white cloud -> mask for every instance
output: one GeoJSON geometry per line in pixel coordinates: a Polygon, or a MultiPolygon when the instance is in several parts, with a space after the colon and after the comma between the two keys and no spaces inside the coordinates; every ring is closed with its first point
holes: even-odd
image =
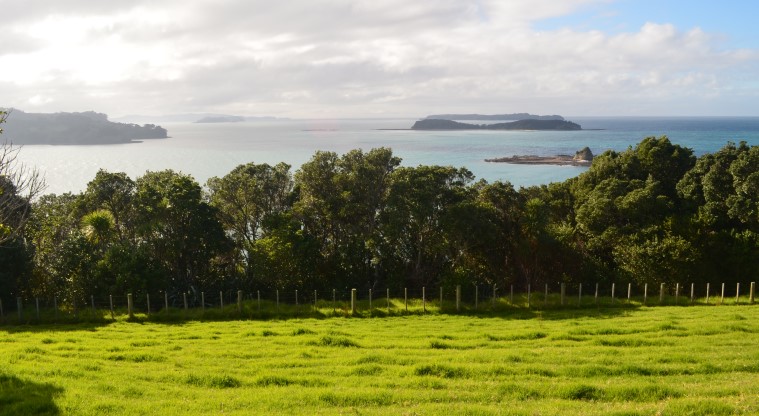
{"type": "Polygon", "coordinates": [[[612,36],[597,30],[534,31],[531,24],[538,20],[570,14],[584,5],[605,0],[578,0],[557,2],[549,0],[513,1],[442,0],[429,2],[342,0],[289,2],[190,0],[111,2],[32,0],[25,9],[14,4],[3,11],[11,36],[0,43],[0,86],[7,106],[33,106],[46,111],[95,109],[113,114],[205,111],[296,116],[357,116],[373,114],[417,116],[440,111],[506,112],[515,111],[573,114],[605,114],[631,108],[676,114],[678,102],[709,101],[714,113],[732,110],[721,105],[719,100],[742,105],[759,94],[751,75],[756,73],[759,54],[756,49],[726,50],[721,39],[698,28],[680,28],[667,24],[648,23],[637,30],[612,36]]]}

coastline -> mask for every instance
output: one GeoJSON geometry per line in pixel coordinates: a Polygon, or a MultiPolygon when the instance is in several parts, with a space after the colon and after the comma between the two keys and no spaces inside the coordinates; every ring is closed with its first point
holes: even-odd
{"type": "Polygon", "coordinates": [[[544,157],[543,156],[515,155],[516,156],[487,159],[485,159],[485,162],[529,165],[543,165],[566,166],[582,166],[589,167],[593,161],[576,159],[572,156],[566,155],[560,155],[544,157]]]}

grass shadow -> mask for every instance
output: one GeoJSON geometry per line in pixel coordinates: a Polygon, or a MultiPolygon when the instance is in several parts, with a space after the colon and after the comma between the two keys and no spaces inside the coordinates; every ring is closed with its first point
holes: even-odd
{"type": "Polygon", "coordinates": [[[0,416],[31,415],[57,415],[62,414],[53,399],[62,393],[63,389],[57,386],[50,384],[37,383],[23,380],[15,376],[0,373],[0,416]]]}

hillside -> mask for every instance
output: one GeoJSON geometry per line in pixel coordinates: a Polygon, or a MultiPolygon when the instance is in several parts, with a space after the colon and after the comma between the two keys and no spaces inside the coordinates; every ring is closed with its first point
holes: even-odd
{"type": "Polygon", "coordinates": [[[465,120],[469,121],[478,120],[483,121],[487,120],[492,121],[507,121],[526,120],[530,119],[537,120],[565,120],[561,115],[535,115],[527,113],[513,113],[511,114],[497,114],[493,115],[471,114],[444,114],[430,115],[424,118],[427,119],[458,120],[465,120]]]}
{"type": "Polygon", "coordinates": [[[561,120],[540,120],[530,119],[511,122],[490,124],[471,124],[443,119],[425,119],[417,121],[411,128],[414,130],[568,130],[582,130],[580,125],[572,122],[561,120]]]}
{"type": "Polygon", "coordinates": [[[107,115],[90,111],[77,113],[28,113],[18,110],[12,110],[8,116],[4,128],[3,139],[18,145],[31,144],[74,145],[127,143],[137,140],[167,138],[167,130],[159,126],[148,124],[142,126],[135,124],[117,123],[109,121],[107,115]]]}

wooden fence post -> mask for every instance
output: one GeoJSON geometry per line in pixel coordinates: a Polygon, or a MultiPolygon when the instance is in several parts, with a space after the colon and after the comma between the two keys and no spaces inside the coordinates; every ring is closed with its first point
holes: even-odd
{"type": "Polygon", "coordinates": [[[95,303],[94,299],[94,295],[91,295],[91,303],[93,315],[96,313],[95,303]]]}
{"type": "MultiPolygon", "coordinates": [[[[238,308],[238,313],[242,314],[242,306],[243,296],[243,292],[242,290],[238,290],[237,294],[238,294],[237,300],[238,308]]],[[[297,292],[296,290],[296,294],[297,296],[297,292]]]]}
{"type": "Polygon", "coordinates": [[[741,287],[740,283],[736,283],[736,304],[739,304],[740,302],[740,298],[739,300],[740,294],[740,287],[741,287]]]}
{"type": "Polygon", "coordinates": [[[261,310],[261,303],[260,290],[257,290],[257,307],[259,314],[261,310]]]}
{"type": "Polygon", "coordinates": [[[598,305],[599,297],[599,283],[596,283],[595,286],[594,301],[596,305],[598,305]]]}
{"type": "Polygon", "coordinates": [[[36,317],[38,321],[40,318],[40,311],[39,302],[39,298],[35,298],[36,308],[36,317]]]}
{"type": "Polygon", "coordinates": [[[204,292],[201,292],[201,310],[204,315],[205,309],[205,299],[204,292]]]}
{"type": "Polygon", "coordinates": [[[187,292],[183,292],[183,303],[185,314],[188,310],[188,305],[187,296],[187,292]]]}
{"type": "Polygon", "coordinates": [[[404,299],[405,311],[408,312],[408,293],[407,288],[404,288],[404,299]]]}
{"type": "Polygon", "coordinates": [[[314,311],[317,311],[317,301],[318,303],[317,294],[317,290],[314,290],[314,311]]]}
{"type": "Polygon", "coordinates": [[[369,292],[369,312],[371,316],[372,308],[372,290],[370,287],[369,292]]]}
{"type": "Polygon", "coordinates": [[[627,302],[629,303],[631,300],[631,283],[628,283],[627,292],[627,302]]]}
{"type": "Polygon", "coordinates": [[[388,287],[386,290],[386,295],[387,311],[388,315],[390,312],[390,290],[388,287]]]}
{"type": "Polygon", "coordinates": [[[475,310],[479,309],[478,308],[478,285],[475,285],[475,310]]]}
{"type": "Polygon", "coordinates": [[[129,317],[130,319],[134,318],[133,304],[133,300],[132,293],[128,293],[127,296],[128,318],[129,317]]]}
{"type": "Polygon", "coordinates": [[[461,287],[462,286],[458,285],[456,287],[456,309],[458,313],[460,311],[461,291],[461,287]]]}
{"type": "Polygon", "coordinates": [[[442,313],[443,307],[443,288],[441,285],[439,289],[440,295],[440,297],[439,308],[442,313]]]}
{"type": "MultiPolygon", "coordinates": [[[[147,314],[149,317],[151,313],[150,302],[150,298],[149,293],[146,294],[147,310],[147,314]]],[[[94,303],[93,306],[94,308],[94,303]]]]}
{"type": "Polygon", "coordinates": [[[578,297],[578,307],[580,307],[582,303],[582,283],[579,284],[578,297]]]}
{"type": "Polygon", "coordinates": [[[333,313],[337,312],[336,311],[336,289],[333,289],[333,313]]]}
{"type": "Polygon", "coordinates": [[[224,309],[223,292],[224,291],[220,291],[219,293],[220,297],[220,309],[222,310],[224,309]]]}
{"type": "Polygon", "coordinates": [[[514,287],[512,283],[510,286],[510,305],[514,306],[513,305],[514,301],[514,287]]]}
{"type": "Polygon", "coordinates": [[[722,305],[724,301],[725,287],[725,283],[722,283],[721,286],[721,293],[720,300],[719,304],[722,305]]]}
{"type": "Polygon", "coordinates": [[[561,294],[561,306],[564,306],[565,304],[565,298],[566,292],[565,283],[561,283],[561,290],[560,288],[561,294]]]}
{"type": "Polygon", "coordinates": [[[109,304],[111,316],[112,319],[115,319],[114,316],[113,296],[109,295],[109,304]]]}
{"type": "Polygon", "coordinates": [[[354,288],[355,289],[351,289],[351,313],[354,314],[356,313],[356,289],[354,288]]]}
{"type": "Polygon", "coordinates": [[[679,305],[679,301],[680,287],[679,283],[676,283],[675,288],[675,305],[679,305]]]}
{"type": "Polygon", "coordinates": [[[295,305],[297,306],[299,305],[298,296],[298,291],[296,288],[295,293],[295,305]]]}
{"type": "Polygon", "coordinates": [[[279,291],[280,290],[276,289],[276,313],[279,313],[279,291]]]}
{"type": "Polygon", "coordinates": [[[0,318],[3,318],[4,317],[4,313],[3,308],[2,299],[0,299],[0,318]]]}
{"type": "Polygon", "coordinates": [[[706,302],[707,306],[709,304],[710,290],[710,283],[707,283],[706,290],[706,302]]]}
{"type": "Polygon", "coordinates": [[[660,285],[660,290],[659,303],[662,304],[664,300],[664,293],[665,285],[666,284],[662,283],[660,285]]]}
{"type": "Polygon", "coordinates": [[[647,297],[648,287],[648,283],[645,283],[644,286],[644,295],[643,304],[646,305],[647,305],[647,297]]]}
{"type": "Polygon", "coordinates": [[[57,299],[57,298],[58,297],[54,296],[54,317],[57,321],[58,314],[57,299]]]}
{"type": "Polygon", "coordinates": [[[691,285],[690,295],[690,299],[692,305],[693,304],[695,300],[695,285],[693,282],[691,285]]]}
{"type": "Polygon", "coordinates": [[[496,301],[497,297],[497,287],[494,283],[493,288],[492,304],[491,308],[495,308],[496,301]]]}
{"type": "Polygon", "coordinates": [[[18,317],[19,321],[22,320],[23,314],[23,308],[22,299],[21,297],[17,297],[17,305],[18,317]]]}
{"type": "Polygon", "coordinates": [[[750,285],[750,289],[749,300],[750,304],[754,304],[755,298],[755,282],[751,282],[750,285]]]}
{"type": "Polygon", "coordinates": [[[423,309],[423,313],[426,313],[426,288],[424,287],[422,287],[422,295],[423,309]]]}
{"type": "Polygon", "coordinates": [[[546,282],[545,287],[544,303],[543,305],[544,307],[547,306],[548,296],[549,290],[549,286],[546,282]]]}
{"type": "Polygon", "coordinates": [[[168,296],[168,295],[166,291],[164,291],[165,309],[165,310],[168,314],[169,309],[168,296]]]}
{"type": "Polygon", "coordinates": [[[611,297],[612,303],[613,305],[615,302],[615,283],[612,283],[611,293],[611,297]]]}

